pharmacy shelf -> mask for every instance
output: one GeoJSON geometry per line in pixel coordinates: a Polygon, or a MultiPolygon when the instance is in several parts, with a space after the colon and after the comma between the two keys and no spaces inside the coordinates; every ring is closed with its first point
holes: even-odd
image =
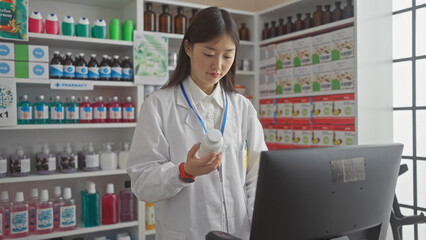
{"type": "Polygon", "coordinates": [[[249,41],[240,40],[239,44],[243,46],[255,46],[255,42],[249,41]]]}
{"type": "Polygon", "coordinates": [[[293,33],[287,34],[277,37],[271,38],[266,40],[260,41],[259,45],[264,46],[269,44],[287,41],[301,38],[309,36],[314,35],[333,30],[350,26],[354,24],[354,18],[349,18],[347,19],[346,19],[315,27],[299,31],[293,33]]]}
{"type": "Polygon", "coordinates": [[[133,221],[131,222],[127,222],[108,225],[102,225],[102,226],[83,228],[85,227],[79,227],[75,230],[59,232],[54,232],[49,234],[37,235],[31,235],[27,237],[21,238],[16,238],[14,239],[25,240],[36,240],[49,239],[62,237],[69,236],[99,232],[125,228],[138,226],[138,221],[133,221]]]}
{"type": "MultiPolygon", "coordinates": [[[[137,85],[132,82],[128,81],[100,81],[82,80],[85,81],[91,81],[95,87],[104,87],[102,86],[109,87],[137,87],[137,85]]],[[[13,78],[13,79],[16,83],[26,85],[26,84],[31,85],[38,85],[42,84],[49,85],[51,84],[51,81],[55,81],[59,79],[29,79],[13,78]]],[[[78,80],[80,79],[76,79],[74,80],[78,80]]]]}
{"type": "Polygon", "coordinates": [[[156,36],[167,37],[169,39],[175,39],[182,40],[184,35],[182,34],[167,33],[159,32],[144,31],[143,34],[147,35],[156,36]]]}
{"type": "Polygon", "coordinates": [[[145,235],[155,235],[156,233],[155,229],[153,230],[147,230],[145,231],[145,235]]]}
{"type": "Polygon", "coordinates": [[[2,178],[0,178],[0,184],[11,183],[33,182],[36,181],[47,181],[67,179],[72,179],[90,177],[108,176],[119,175],[123,175],[127,174],[126,170],[122,169],[118,169],[116,170],[103,170],[87,172],[82,171],[73,173],[64,173],[58,172],[54,174],[48,175],[30,175],[21,177],[17,177],[9,176],[2,178]]]}
{"type": "Polygon", "coordinates": [[[28,33],[29,39],[29,43],[34,44],[43,45],[47,45],[50,47],[72,49],[76,49],[99,50],[104,50],[107,48],[112,48],[122,50],[127,50],[133,48],[133,42],[131,41],[114,40],[108,39],[91,38],[71,36],[58,35],[39,33],[32,33],[28,33]]]}
{"type": "Polygon", "coordinates": [[[318,96],[324,96],[331,95],[344,94],[355,93],[355,89],[349,89],[347,90],[337,90],[320,92],[302,93],[288,94],[274,95],[260,96],[259,99],[268,99],[287,98],[303,97],[318,96]]]}
{"type": "Polygon", "coordinates": [[[247,75],[254,76],[255,74],[255,72],[253,71],[243,71],[237,70],[236,74],[239,75],[247,75]]]}
{"type": "Polygon", "coordinates": [[[49,129],[47,130],[54,129],[92,129],[113,128],[132,128],[136,127],[136,123],[77,123],[75,124],[36,124],[20,125],[8,127],[0,127],[0,130],[42,130],[49,129]]]}

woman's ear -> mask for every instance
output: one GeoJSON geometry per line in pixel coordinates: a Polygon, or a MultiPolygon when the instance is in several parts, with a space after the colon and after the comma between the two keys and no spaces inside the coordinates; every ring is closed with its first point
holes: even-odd
{"type": "Polygon", "coordinates": [[[185,39],[184,43],[184,47],[185,51],[189,58],[191,58],[192,54],[192,46],[187,39],[186,41],[185,39]]]}

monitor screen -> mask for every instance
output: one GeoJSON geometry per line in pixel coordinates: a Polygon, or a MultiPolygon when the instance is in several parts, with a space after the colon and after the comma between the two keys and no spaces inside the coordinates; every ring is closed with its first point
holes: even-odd
{"type": "Polygon", "coordinates": [[[386,145],[364,145],[341,147],[283,150],[262,152],[261,156],[250,240],[287,239],[291,240],[320,239],[331,239],[343,236],[347,236],[350,240],[363,239],[369,240],[385,239],[390,216],[403,147],[403,144],[390,144],[386,145]]]}

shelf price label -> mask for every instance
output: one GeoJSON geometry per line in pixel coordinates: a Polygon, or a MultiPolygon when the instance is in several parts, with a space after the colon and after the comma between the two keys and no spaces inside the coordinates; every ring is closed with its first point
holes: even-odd
{"type": "Polygon", "coordinates": [[[7,126],[17,126],[17,109],[16,82],[12,79],[2,79],[0,82],[0,127],[7,126]]]}
{"type": "Polygon", "coordinates": [[[75,80],[51,79],[51,83],[50,85],[51,89],[62,90],[93,90],[93,82],[91,81],[79,80],[75,80]]]}

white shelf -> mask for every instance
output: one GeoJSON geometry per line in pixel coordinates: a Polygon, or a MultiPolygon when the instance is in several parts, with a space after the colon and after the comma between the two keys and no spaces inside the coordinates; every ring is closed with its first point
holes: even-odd
{"type": "Polygon", "coordinates": [[[182,34],[167,33],[159,32],[144,31],[143,34],[149,35],[156,36],[166,37],[170,39],[175,39],[182,40],[184,35],[182,34]]]}
{"type": "Polygon", "coordinates": [[[255,46],[255,42],[251,41],[248,41],[240,40],[240,45],[243,46],[255,46]]]}
{"type": "Polygon", "coordinates": [[[254,76],[255,74],[255,72],[253,71],[243,71],[237,70],[236,74],[239,75],[249,75],[254,76]]]}
{"type": "Polygon", "coordinates": [[[3,178],[0,178],[0,184],[11,183],[33,182],[36,181],[46,181],[66,179],[72,179],[88,177],[110,176],[117,175],[122,175],[127,174],[126,170],[122,169],[119,169],[115,170],[105,170],[93,171],[89,172],[81,171],[73,173],[66,173],[56,172],[55,174],[47,175],[31,175],[27,176],[19,177],[8,176],[3,178]]]}
{"type": "MultiPolygon", "coordinates": [[[[93,86],[97,86],[101,87],[105,86],[106,87],[137,87],[137,85],[132,82],[126,81],[100,81],[92,80],[94,81],[88,80],[84,80],[87,81],[91,81],[93,84],[93,86]]],[[[19,84],[38,85],[43,84],[48,85],[52,84],[50,79],[28,79],[14,78],[15,82],[19,84]]],[[[54,80],[59,80],[57,79],[51,79],[54,80]]],[[[80,79],[76,79],[74,80],[78,80],[80,79]]]]}
{"type": "Polygon", "coordinates": [[[85,227],[79,227],[75,230],[60,232],[54,232],[49,234],[37,235],[31,235],[27,237],[21,238],[17,238],[15,239],[26,240],[38,240],[55,238],[69,236],[99,232],[112,230],[125,228],[138,226],[138,221],[133,221],[131,222],[127,222],[108,225],[104,225],[100,226],[84,228],[85,227]]]}
{"type": "Polygon", "coordinates": [[[155,229],[153,230],[147,230],[145,231],[145,235],[155,235],[156,234],[156,230],[155,229]]]}
{"type": "Polygon", "coordinates": [[[61,129],[89,129],[116,128],[132,128],[136,127],[136,123],[80,123],[72,124],[66,123],[64,124],[36,124],[20,125],[9,127],[0,127],[0,130],[30,130],[61,129]]]}
{"type": "Polygon", "coordinates": [[[266,40],[260,41],[259,45],[267,45],[272,43],[281,42],[292,39],[300,37],[305,37],[305,36],[321,32],[330,29],[335,28],[349,24],[354,23],[354,18],[350,18],[346,19],[315,27],[299,31],[293,33],[287,34],[277,37],[271,38],[266,40]]]}
{"type": "Polygon", "coordinates": [[[287,98],[303,97],[318,96],[322,96],[331,95],[344,94],[355,93],[355,89],[349,89],[347,90],[336,90],[320,92],[302,93],[286,94],[276,95],[260,96],[259,99],[268,99],[287,98]]]}

